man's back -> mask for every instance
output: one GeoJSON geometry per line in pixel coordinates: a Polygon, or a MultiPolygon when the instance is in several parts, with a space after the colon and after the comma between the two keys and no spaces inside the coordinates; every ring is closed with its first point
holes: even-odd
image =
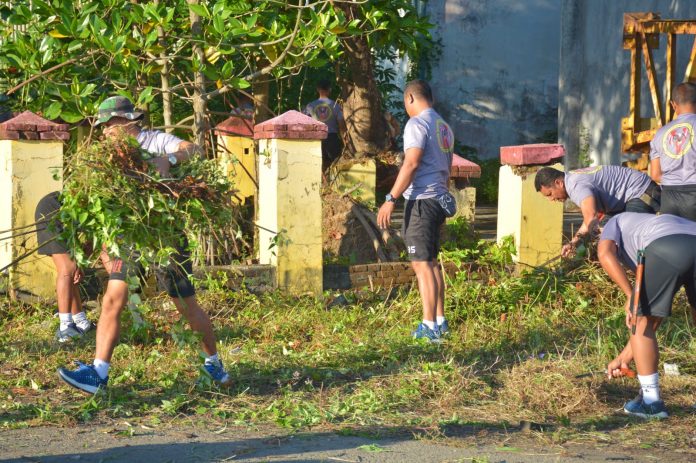
{"type": "Polygon", "coordinates": [[[305,113],[311,117],[327,125],[329,133],[339,133],[339,123],[338,121],[343,119],[343,114],[340,106],[334,101],[329,98],[320,98],[313,101],[307,105],[305,113]]]}
{"type": "Polygon", "coordinates": [[[690,113],[684,113],[668,124],[658,130],[651,143],[650,160],[659,159],[660,167],[662,173],[661,182],[663,186],[690,185],[696,185],[696,150],[694,136],[694,128],[696,124],[696,114],[690,113]]]}

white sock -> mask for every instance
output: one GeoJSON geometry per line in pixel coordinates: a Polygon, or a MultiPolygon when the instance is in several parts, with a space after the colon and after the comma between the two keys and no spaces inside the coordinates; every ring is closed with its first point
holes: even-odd
{"type": "Polygon", "coordinates": [[[219,362],[219,358],[217,353],[214,354],[206,358],[205,363],[210,364],[219,362]]]}
{"type": "Polygon", "coordinates": [[[438,326],[443,324],[446,320],[444,316],[437,316],[436,318],[436,322],[438,326]]]}
{"type": "Polygon", "coordinates": [[[435,323],[434,321],[424,320],[423,319],[422,323],[432,330],[436,329],[435,328],[435,323]]]}
{"type": "Polygon", "coordinates": [[[659,379],[659,373],[653,373],[655,374],[644,376],[638,374],[638,379],[640,383],[642,391],[643,399],[645,404],[649,405],[660,400],[659,379]]]}
{"type": "Polygon", "coordinates": [[[84,311],[78,313],[73,315],[72,318],[74,322],[77,326],[81,328],[85,328],[89,326],[89,322],[84,311]]]}
{"type": "Polygon", "coordinates": [[[110,363],[99,359],[95,359],[93,363],[93,365],[97,373],[100,377],[100,378],[104,379],[108,376],[108,372],[110,365],[110,363]]]}
{"type": "Polygon", "coordinates": [[[67,329],[69,325],[73,322],[72,314],[70,313],[59,313],[60,326],[60,330],[64,330],[67,329]]]}

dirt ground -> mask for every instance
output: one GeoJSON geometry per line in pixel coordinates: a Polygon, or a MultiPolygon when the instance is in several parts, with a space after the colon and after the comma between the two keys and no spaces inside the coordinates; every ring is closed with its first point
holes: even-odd
{"type": "Polygon", "coordinates": [[[293,434],[277,430],[256,430],[246,427],[209,430],[198,427],[152,428],[131,426],[123,421],[107,426],[46,427],[12,430],[0,432],[0,462],[145,462],[149,463],[170,462],[303,462],[308,463],[331,462],[379,463],[396,462],[531,462],[539,463],[556,462],[596,462],[619,461],[644,462],[668,461],[672,463],[696,461],[696,451],[674,452],[658,449],[601,446],[576,443],[556,445],[530,433],[510,432],[439,438],[415,438],[413,432],[401,431],[390,432],[387,437],[375,437],[371,434],[340,435],[332,432],[312,432],[293,434]]]}

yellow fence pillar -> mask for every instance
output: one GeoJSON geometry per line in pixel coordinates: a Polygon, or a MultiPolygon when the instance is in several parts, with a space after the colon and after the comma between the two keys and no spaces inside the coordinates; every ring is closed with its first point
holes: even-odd
{"type": "Polygon", "coordinates": [[[376,197],[376,164],[375,160],[366,158],[349,165],[341,165],[336,167],[335,176],[336,188],[341,194],[350,191],[352,196],[356,199],[365,203],[375,205],[376,197]]]}
{"type": "Polygon", "coordinates": [[[63,141],[69,139],[68,125],[54,123],[29,112],[24,112],[18,116],[0,124],[0,231],[0,269],[17,260],[19,261],[9,269],[9,290],[16,293],[23,293],[44,298],[54,298],[56,272],[50,257],[37,255],[34,251],[37,247],[35,228],[35,209],[40,199],[51,192],[60,191],[62,187],[63,141]]]}
{"type": "MultiPolygon", "coordinates": [[[[537,192],[534,186],[535,173],[542,167],[560,158],[565,154],[562,145],[548,144],[501,147],[501,164],[499,182],[497,237],[499,243],[505,236],[513,235],[517,252],[515,262],[528,266],[538,266],[548,262],[560,253],[562,242],[563,216],[563,204],[559,202],[552,202],[537,192]]],[[[563,169],[562,164],[555,164],[550,167],[563,169]]]]}
{"type": "Polygon", "coordinates": [[[258,172],[259,184],[258,210],[259,240],[259,259],[261,264],[270,264],[275,266],[278,287],[294,294],[310,293],[319,296],[323,289],[322,220],[321,184],[322,180],[322,169],[321,140],[327,137],[326,125],[296,111],[289,111],[279,116],[254,127],[254,138],[259,140],[258,172]]]}
{"type": "Polygon", "coordinates": [[[232,116],[216,126],[218,160],[222,168],[234,183],[236,191],[235,202],[243,202],[250,198],[253,199],[257,192],[257,158],[253,138],[253,121],[239,116],[232,116]]]}

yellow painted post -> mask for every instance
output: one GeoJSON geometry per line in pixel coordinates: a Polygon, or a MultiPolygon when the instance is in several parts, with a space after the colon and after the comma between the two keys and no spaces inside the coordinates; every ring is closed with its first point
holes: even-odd
{"type": "MultiPolygon", "coordinates": [[[[0,231],[0,268],[5,267],[15,260],[37,248],[35,229],[35,209],[40,199],[52,192],[62,190],[63,148],[63,141],[69,138],[67,124],[55,124],[32,113],[26,112],[14,118],[0,124],[0,231]]],[[[22,293],[50,299],[55,298],[55,268],[50,258],[32,253],[11,267],[8,282],[11,293],[22,293]]]]}
{"type": "MultiPolygon", "coordinates": [[[[513,235],[517,252],[515,262],[528,266],[540,266],[559,255],[562,244],[563,214],[563,204],[559,202],[551,202],[536,191],[534,184],[535,173],[546,163],[563,156],[564,151],[562,145],[525,145],[521,147],[501,147],[501,160],[503,164],[500,168],[497,233],[498,242],[508,235],[513,235]],[[509,165],[510,157],[504,154],[517,148],[517,153],[523,153],[522,158],[514,161],[516,165],[509,165]]],[[[557,163],[550,166],[563,170],[563,166],[557,163]]]]}
{"type": "Polygon", "coordinates": [[[455,215],[447,221],[455,220],[462,216],[468,223],[473,224],[475,220],[476,194],[476,189],[469,184],[469,179],[481,177],[481,169],[479,165],[468,160],[454,153],[450,174],[449,192],[455,197],[457,208],[455,215]]]}
{"type": "Polygon", "coordinates": [[[259,189],[257,223],[259,227],[259,259],[261,264],[270,264],[276,266],[276,275],[278,287],[291,293],[320,295],[323,290],[322,221],[321,183],[322,166],[321,142],[328,134],[326,125],[296,111],[290,111],[254,127],[254,138],[259,140],[259,162],[258,167],[259,189]]]}
{"type": "Polygon", "coordinates": [[[223,169],[234,183],[237,192],[233,200],[238,203],[254,197],[257,193],[257,159],[253,136],[253,121],[239,116],[233,116],[214,127],[217,135],[218,150],[218,161],[223,169]]]}
{"type": "Polygon", "coordinates": [[[351,191],[352,197],[366,203],[374,205],[376,200],[376,163],[374,159],[365,159],[350,165],[342,165],[337,167],[335,175],[337,190],[341,193],[351,191]]]}

